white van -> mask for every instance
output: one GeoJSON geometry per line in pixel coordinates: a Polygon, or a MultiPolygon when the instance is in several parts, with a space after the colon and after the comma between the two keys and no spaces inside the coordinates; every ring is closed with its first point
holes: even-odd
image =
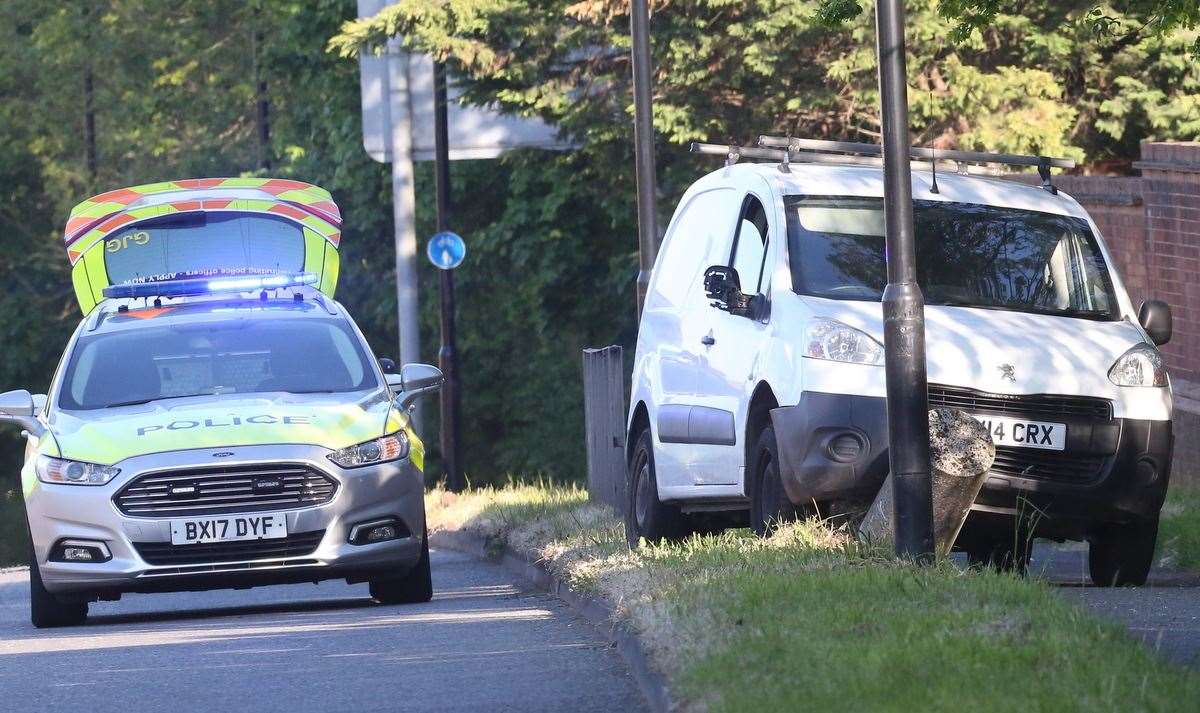
{"type": "MultiPolygon", "coordinates": [[[[731,164],[700,179],[685,193],[669,225],[644,302],[632,378],[627,444],[629,469],[626,529],[631,544],[685,534],[696,513],[747,513],[757,533],[801,512],[838,513],[871,501],[888,471],[882,308],[885,273],[882,169],[824,156],[825,163],[731,164]]],[[[1157,346],[1171,338],[1168,305],[1153,300],[1134,310],[1094,221],[1074,199],[1053,189],[990,177],[930,171],[915,164],[912,178],[919,280],[925,297],[929,406],[961,407],[987,424],[997,446],[996,458],[957,545],[975,562],[1024,568],[1032,537],[1089,541],[1092,578],[1101,585],[1143,583],[1149,569],[1171,465],[1171,388],[1157,346]]]]}

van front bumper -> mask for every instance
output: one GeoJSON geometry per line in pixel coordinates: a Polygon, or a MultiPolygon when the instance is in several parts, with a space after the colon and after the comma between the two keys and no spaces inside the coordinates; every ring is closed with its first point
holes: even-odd
{"type": "MultiPolygon", "coordinates": [[[[1067,450],[1061,453],[1071,463],[1095,465],[1091,476],[1064,478],[1031,466],[1024,474],[1009,469],[990,471],[974,507],[968,526],[1028,516],[1037,522],[1037,535],[1078,540],[1096,525],[1152,519],[1161,509],[1169,480],[1173,440],[1170,422],[1119,418],[1100,421],[1062,417],[1068,428],[1067,450]]],[[[886,400],[878,397],[805,392],[798,405],[776,408],[771,413],[779,448],[781,480],[791,501],[798,504],[836,501],[866,504],[874,498],[889,470],[886,400]]],[[[1031,420],[1048,420],[1043,416],[1030,416],[1031,420]]]]}
{"type": "MultiPolygon", "coordinates": [[[[216,461],[213,448],[140,456],[117,463],[122,472],[104,487],[37,483],[26,498],[30,530],[42,579],[49,592],[86,599],[113,598],[123,592],[136,592],[250,587],[255,585],[343,578],[355,582],[381,575],[402,576],[420,560],[425,532],[423,474],[407,459],[351,469],[341,469],[326,457],[330,450],[314,446],[280,445],[227,448],[233,454],[216,461]],[[277,466],[283,464],[304,466],[336,482],[336,490],[329,501],[308,507],[265,506],[243,514],[279,513],[286,518],[289,553],[263,556],[253,553],[196,556],[185,549],[199,545],[171,545],[171,520],[189,516],[130,516],[119,511],[113,497],[141,475],[220,466],[277,466]],[[101,562],[51,562],[54,547],[65,540],[102,543],[111,558],[101,562]],[[355,525],[387,520],[397,522],[399,538],[367,544],[352,544],[349,537],[355,525]],[[153,564],[146,559],[162,559],[146,553],[170,547],[169,554],[185,553],[182,563],[176,556],[170,564],[153,564]]],[[[226,513],[206,513],[195,517],[220,517],[226,513]]]]}

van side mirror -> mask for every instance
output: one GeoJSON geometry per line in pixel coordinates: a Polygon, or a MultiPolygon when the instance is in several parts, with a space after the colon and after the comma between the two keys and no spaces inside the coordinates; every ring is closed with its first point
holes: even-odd
{"type": "Polygon", "coordinates": [[[711,304],[716,308],[737,316],[746,317],[757,321],[763,318],[767,309],[767,299],[761,295],[747,296],[742,292],[738,273],[735,268],[723,265],[716,265],[708,268],[704,275],[704,287],[706,296],[714,300],[711,304]]]}
{"type": "Polygon", "coordinates": [[[1172,317],[1170,307],[1166,302],[1159,300],[1148,300],[1143,302],[1139,310],[1139,322],[1155,345],[1163,345],[1170,341],[1172,334],[1172,317]]]}
{"type": "Polygon", "coordinates": [[[33,397],[28,390],[21,389],[6,392],[0,395],[0,422],[10,422],[18,425],[24,430],[35,436],[40,436],[45,430],[41,423],[35,418],[36,408],[33,397]]]}
{"type": "Polygon", "coordinates": [[[406,410],[414,404],[418,398],[438,390],[444,382],[444,376],[440,369],[432,365],[417,363],[403,365],[401,370],[400,399],[399,407],[406,410]]]}

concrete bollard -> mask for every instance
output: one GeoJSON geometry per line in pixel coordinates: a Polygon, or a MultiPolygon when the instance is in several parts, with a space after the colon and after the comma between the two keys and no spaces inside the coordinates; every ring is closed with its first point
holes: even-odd
{"type": "MultiPolygon", "coordinates": [[[[985,426],[968,414],[958,409],[938,408],[929,411],[931,465],[933,480],[933,511],[935,544],[938,557],[947,556],[957,537],[995,457],[995,447],[985,426]]],[[[889,474],[859,527],[859,537],[876,542],[893,542],[893,502],[892,479],[889,474]]]]}

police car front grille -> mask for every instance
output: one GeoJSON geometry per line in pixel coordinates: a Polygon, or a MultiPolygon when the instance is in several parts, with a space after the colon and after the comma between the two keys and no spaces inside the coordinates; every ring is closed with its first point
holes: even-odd
{"type": "Polygon", "coordinates": [[[1085,419],[1110,420],[1112,413],[1111,401],[1099,398],[1078,396],[1041,394],[1037,395],[1015,395],[987,393],[964,388],[937,384],[929,384],[929,408],[942,407],[957,408],[974,414],[1014,415],[1047,420],[1074,419],[1085,419]]]}
{"type": "Polygon", "coordinates": [[[152,565],[189,565],[296,557],[308,555],[315,551],[324,535],[324,530],[294,534],[284,538],[244,541],[174,545],[169,542],[157,542],[153,543],[135,542],[134,546],[143,560],[152,565]]]}
{"type": "Polygon", "coordinates": [[[319,505],[330,501],[336,492],[338,484],[332,478],[305,465],[283,464],[199,468],[146,474],[132,481],[114,496],[114,504],[125,515],[141,517],[178,517],[294,509],[319,505]]]}
{"type": "Polygon", "coordinates": [[[1074,485],[1085,485],[1096,481],[1102,473],[1106,459],[1102,456],[1091,456],[1054,451],[1005,446],[998,446],[990,474],[1009,476],[1074,485]]]}

